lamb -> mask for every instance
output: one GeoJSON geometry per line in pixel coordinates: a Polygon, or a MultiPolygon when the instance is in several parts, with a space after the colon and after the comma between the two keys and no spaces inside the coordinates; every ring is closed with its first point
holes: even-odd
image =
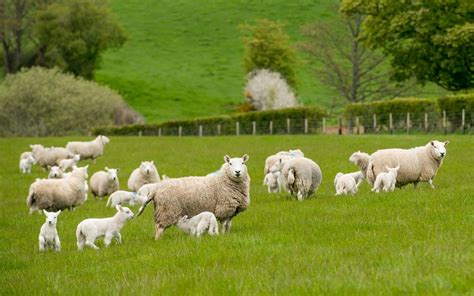
{"type": "Polygon", "coordinates": [[[214,214],[210,212],[203,212],[189,219],[187,215],[186,215],[179,219],[177,223],[176,222],[177,227],[185,232],[198,237],[202,234],[208,229],[208,234],[213,236],[219,234],[217,220],[214,214]]]}
{"type": "Polygon", "coordinates": [[[386,168],[389,172],[382,172],[377,175],[372,191],[378,193],[383,189],[386,192],[393,192],[395,188],[396,184],[396,180],[398,171],[400,169],[400,165],[395,166],[397,167],[391,168],[387,166],[386,168]]]}
{"type": "Polygon", "coordinates": [[[64,159],[59,162],[59,166],[64,173],[65,171],[66,173],[67,169],[71,169],[75,166],[76,166],[78,161],[80,160],[80,156],[79,154],[75,154],[72,158],[68,159],[64,159]]]}
{"type": "Polygon", "coordinates": [[[25,173],[31,174],[31,168],[33,164],[36,164],[36,160],[35,159],[32,155],[28,155],[27,158],[24,158],[20,160],[19,167],[22,174],[27,174],[25,173]]]}
{"type": "Polygon", "coordinates": [[[129,190],[136,192],[140,187],[146,184],[156,183],[160,181],[160,177],[156,167],[153,161],[149,162],[145,161],[140,164],[139,168],[135,169],[130,176],[128,180],[128,186],[129,190]]]}
{"type": "Polygon", "coordinates": [[[265,162],[264,173],[265,175],[269,173],[271,169],[274,164],[280,161],[281,158],[284,163],[287,160],[298,157],[304,157],[304,153],[299,149],[295,149],[297,150],[281,151],[279,152],[266,158],[265,162]]]}
{"type": "Polygon", "coordinates": [[[29,192],[27,199],[27,205],[30,209],[30,214],[37,210],[41,210],[45,209],[49,211],[69,209],[69,211],[80,205],[85,201],[86,193],[84,184],[87,178],[87,170],[88,166],[84,167],[74,168],[70,175],[63,179],[43,179],[35,181],[34,183],[30,185],[29,192]]]}
{"type": "Polygon", "coordinates": [[[48,179],[60,179],[64,178],[64,173],[59,166],[48,166],[49,173],[48,175],[48,179]]]}
{"type": "Polygon", "coordinates": [[[110,169],[107,167],[105,167],[105,171],[99,171],[93,174],[90,180],[90,186],[91,192],[94,197],[99,197],[101,200],[103,197],[111,194],[119,189],[119,181],[117,175],[119,169],[110,169]]]}
{"type": "Polygon", "coordinates": [[[285,189],[292,195],[296,195],[299,201],[301,201],[315,193],[319,186],[322,180],[322,173],[320,168],[313,160],[303,157],[299,157],[288,160],[284,163],[280,159],[281,170],[282,174],[280,178],[285,189]]]}
{"type": "Polygon", "coordinates": [[[265,176],[264,180],[263,185],[266,185],[268,188],[268,193],[279,193],[281,189],[280,178],[280,174],[282,174],[278,171],[274,172],[270,172],[265,176]]]}
{"type": "Polygon", "coordinates": [[[58,165],[61,160],[69,158],[73,156],[67,149],[63,148],[54,147],[46,148],[43,145],[37,144],[33,145],[29,145],[32,150],[33,156],[36,160],[39,165],[44,169],[48,166],[53,166],[58,165]]]}
{"type": "Polygon", "coordinates": [[[61,210],[54,212],[48,212],[44,210],[42,211],[46,217],[46,222],[42,226],[40,230],[39,239],[39,251],[42,252],[49,246],[54,247],[55,251],[59,252],[61,248],[60,241],[56,227],[57,223],[57,218],[61,212],[61,210]]]}
{"type": "Polygon", "coordinates": [[[80,159],[84,160],[87,159],[91,159],[95,162],[98,157],[102,156],[104,151],[105,145],[109,143],[110,141],[108,137],[102,135],[98,135],[93,141],[79,142],[81,141],[68,142],[65,149],[69,150],[72,154],[80,154],[80,159]]]}
{"type": "Polygon", "coordinates": [[[132,192],[120,190],[111,194],[108,200],[106,205],[108,208],[109,204],[111,207],[115,207],[117,205],[124,205],[128,204],[132,206],[137,204],[141,205],[147,200],[146,195],[141,195],[139,196],[136,192],[132,192]]]}
{"type": "Polygon", "coordinates": [[[250,203],[250,180],[245,163],[249,160],[249,156],[245,154],[242,158],[230,158],[227,154],[224,158],[225,161],[221,168],[219,173],[211,176],[194,177],[174,178],[157,183],[148,185],[144,188],[140,188],[140,191],[148,191],[148,200],[140,207],[138,215],[142,213],[150,201],[154,201],[155,239],[159,239],[165,229],[177,223],[179,219],[185,215],[193,216],[206,211],[213,213],[222,224],[224,233],[230,231],[232,219],[241,212],[246,210],[250,203]]]}
{"type": "Polygon", "coordinates": [[[417,147],[409,149],[387,149],[379,150],[370,155],[370,159],[361,161],[358,167],[367,167],[367,172],[366,176],[367,180],[370,184],[374,183],[377,175],[385,170],[387,166],[392,167],[400,165],[396,180],[396,187],[402,187],[413,182],[415,189],[420,182],[429,182],[430,186],[434,189],[433,181],[439,168],[440,168],[447,154],[446,145],[448,145],[449,141],[442,142],[434,140],[429,142],[424,146],[417,147]]]}
{"type": "Polygon", "coordinates": [[[116,205],[117,212],[113,217],[107,218],[92,218],[86,219],[79,223],[76,230],[77,246],[79,251],[82,251],[85,245],[97,250],[99,249],[95,244],[96,239],[100,237],[104,237],[104,243],[107,248],[114,237],[120,245],[122,242],[120,232],[127,220],[134,219],[134,214],[129,208],[116,205]]]}
{"type": "Polygon", "coordinates": [[[351,194],[356,194],[358,189],[358,186],[361,182],[360,176],[363,174],[359,172],[346,174],[339,172],[335,177],[334,181],[334,185],[336,189],[336,194],[334,195],[346,194],[350,193],[351,194]],[[360,179],[360,182],[356,180],[356,178],[360,179]]]}

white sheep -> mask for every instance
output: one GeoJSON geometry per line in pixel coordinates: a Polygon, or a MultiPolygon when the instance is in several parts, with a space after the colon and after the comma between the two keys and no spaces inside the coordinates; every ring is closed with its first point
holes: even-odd
{"type": "Polygon", "coordinates": [[[22,152],[20,156],[20,160],[28,158],[30,156],[34,156],[32,152],[30,151],[24,151],[26,152],[22,152]]]}
{"type": "Polygon", "coordinates": [[[90,186],[91,192],[94,197],[98,197],[102,199],[103,197],[111,194],[119,189],[119,181],[117,176],[119,169],[110,169],[107,167],[105,167],[105,171],[99,171],[93,174],[90,180],[90,186]]]}
{"type": "Polygon", "coordinates": [[[30,145],[34,157],[38,164],[44,169],[48,166],[53,166],[58,165],[61,160],[69,158],[73,156],[67,149],[58,147],[45,147],[39,144],[30,145]]]}
{"type": "Polygon", "coordinates": [[[265,163],[264,169],[264,173],[265,175],[269,173],[273,165],[280,161],[284,162],[287,160],[298,157],[304,157],[304,153],[299,149],[294,149],[296,150],[282,151],[281,151],[277,153],[266,158],[265,163]]]}
{"type": "Polygon", "coordinates": [[[28,155],[27,158],[24,158],[20,160],[19,167],[22,174],[26,174],[26,173],[30,174],[31,172],[31,168],[33,164],[36,164],[36,161],[32,155],[28,155]]]}
{"type": "Polygon", "coordinates": [[[146,196],[138,196],[136,192],[132,192],[128,191],[118,190],[111,194],[108,199],[106,206],[114,207],[117,205],[129,205],[133,206],[135,205],[139,205],[141,206],[146,200],[146,196]]]}
{"type": "Polygon", "coordinates": [[[301,201],[315,193],[319,186],[322,180],[322,173],[320,168],[313,160],[303,157],[296,157],[284,162],[280,160],[279,164],[282,165],[280,180],[285,189],[292,195],[296,195],[299,201],[301,201]]]}
{"type": "Polygon", "coordinates": [[[335,176],[334,183],[334,185],[336,190],[336,194],[334,195],[349,194],[357,194],[358,184],[355,179],[351,174],[344,174],[340,172],[335,176]]]}
{"type": "Polygon", "coordinates": [[[264,180],[263,185],[266,185],[268,188],[268,193],[279,193],[281,189],[280,178],[280,174],[282,174],[278,171],[274,172],[270,172],[265,176],[264,180]]]}
{"type": "Polygon", "coordinates": [[[49,173],[48,175],[48,179],[61,179],[65,177],[64,173],[59,166],[48,166],[49,173]]]}
{"type": "Polygon", "coordinates": [[[72,158],[68,159],[64,159],[60,161],[59,166],[63,172],[65,172],[69,169],[71,169],[75,166],[76,166],[78,161],[80,160],[80,156],[79,154],[75,154],[72,158]]]}
{"type": "Polygon", "coordinates": [[[210,212],[203,212],[193,217],[188,219],[188,216],[186,215],[180,218],[176,224],[178,228],[189,234],[194,235],[198,237],[202,234],[207,230],[209,235],[219,235],[217,220],[214,214],[210,212]]]}
{"type": "Polygon", "coordinates": [[[46,217],[46,222],[42,226],[40,230],[39,239],[39,251],[42,252],[49,246],[54,247],[55,251],[60,251],[61,249],[60,241],[56,226],[57,224],[57,218],[61,212],[61,210],[54,212],[48,212],[44,209],[43,212],[46,217]]]}
{"type": "Polygon", "coordinates": [[[133,171],[128,180],[128,189],[136,192],[142,186],[146,184],[156,183],[160,181],[160,177],[157,169],[153,161],[145,161],[140,164],[140,166],[133,171]]]}
{"type": "Polygon", "coordinates": [[[89,141],[83,142],[79,141],[67,142],[66,148],[73,154],[80,154],[80,159],[84,160],[87,159],[91,159],[95,161],[98,157],[102,156],[104,151],[105,145],[110,142],[109,138],[105,136],[99,135],[93,141],[89,141]]]}
{"type": "Polygon", "coordinates": [[[381,192],[379,191],[383,189],[386,192],[393,192],[395,188],[396,184],[396,180],[398,171],[400,169],[400,165],[395,166],[397,167],[391,168],[387,166],[386,168],[389,172],[382,172],[378,174],[375,180],[374,185],[371,191],[375,191],[376,193],[381,192]]]}
{"type": "Polygon", "coordinates": [[[92,218],[86,219],[79,223],[76,230],[77,246],[79,251],[83,250],[84,246],[85,245],[97,250],[99,249],[95,244],[96,238],[104,237],[104,243],[107,248],[114,237],[120,245],[122,242],[120,232],[127,220],[133,219],[134,215],[132,211],[129,208],[118,205],[116,207],[117,212],[113,217],[105,218],[92,218]]]}

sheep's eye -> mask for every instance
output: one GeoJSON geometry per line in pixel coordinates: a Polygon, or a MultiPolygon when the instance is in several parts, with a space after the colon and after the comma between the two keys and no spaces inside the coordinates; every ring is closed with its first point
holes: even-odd
{"type": "Polygon", "coordinates": [[[230,166],[232,166],[232,163],[229,163],[230,166]]]}

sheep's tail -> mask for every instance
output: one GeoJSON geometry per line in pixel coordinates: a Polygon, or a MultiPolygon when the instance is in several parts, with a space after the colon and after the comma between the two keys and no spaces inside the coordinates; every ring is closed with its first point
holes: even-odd
{"type": "Polygon", "coordinates": [[[153,200],[153,197],[149,197],[142,205],[139,209],[138,214],[137,212],[137,217],[140,216],[148,204],[149,202],[153,200]]]}
{"type": "Polygon", "coordinates": [[[32,190],[30,190],[28,195],[27,198],[26,203],[29,208],[30,208],[35,204],[36,200],[34,196],[34,191],[32,190]]]}
{"type": "Polygon", "coordinates": [[[85,241],[86,237],[85,236],[82,232],[82,229],[79,225],[76,230],[76,238],[78,243],[83,242],[81,241],[85,241]]]}
{"type": "Polygon", "coordinates": [[[374,183],[374,182],[376,178],[376,176],[374,168],[374,164],[372,164],[374,163],[370,164],[370,168],[368,168],[367,173],[367,180],[369,183],[374,183]],[[372,182],[371,181],[372,179],[372,182]]]}
{"type": "Polygon", "coordinates": [[[289,184],[293,184],[295,181],[294,169],[289,169],[288,174],[288,179],[287,177],[288,183],[289,184]]]}

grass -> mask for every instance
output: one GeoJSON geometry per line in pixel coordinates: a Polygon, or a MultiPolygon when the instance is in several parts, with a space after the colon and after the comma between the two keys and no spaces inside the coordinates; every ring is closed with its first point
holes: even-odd
{"type": "Polygon", "coordinates": [[[366,182],[355,197],[335,197],[332,179],[338,171],[351,172],[356,169],[347,159],[354,150],[370,152],[387,147],[411,147],[423,144],[432,138],[444,140],[445,136],[261,136],[185,138],[165,137],[112,137],[104,156],[90,166],[89,175],[105,166],[121,168],[120,179],[123,189],[130,172],[143,160],[155,160],[160,172],[172,177],[206,174],[219,168],[225,154],[235,155],[250,154],[248,166],[252,179],[250,208],[234,219],[232,233],[215,237],[190,238],[173,227],[167,230],[160,241],[153,241],[152,207],[147,208],[143,216],[128,223],[122,231],[123,245],[116,245],[96,251],[89,249],[78,253],[75,243],[75,226],[86,217],[104,217],[114,215],[114,210],[105,207],[105,201],[89,200],[72,213],[67,211],[59,216],[58,228],[63,250],[59,253],[49,252],[40,255],[37,248],[37,237],[45,216],[35,214],[29,217],[25,201],[29,185],[34,179],[46,175],[36,166],[31,176],[21,176],[18,171],[18,155],[33,143],[40,142],[46,145],[64,145],[69,138],[22,138],[0,139],[0,179],[0,294],[35,294],[199,294],[317,294],[472,294],[474,290],[473,232],[474,227],[473,179],[472,137],[450,135],[447,159],[434,182],[437,187],[434,191],[425,183],[416,190],[409,186],[390,194],[372,194],[366,182]],[[275,151],[299,147],[322,167],[323,182],[315,197],[301,203],[291,199],[285,193],[269,195],[261,184],[264,158],[275,151]]]}

